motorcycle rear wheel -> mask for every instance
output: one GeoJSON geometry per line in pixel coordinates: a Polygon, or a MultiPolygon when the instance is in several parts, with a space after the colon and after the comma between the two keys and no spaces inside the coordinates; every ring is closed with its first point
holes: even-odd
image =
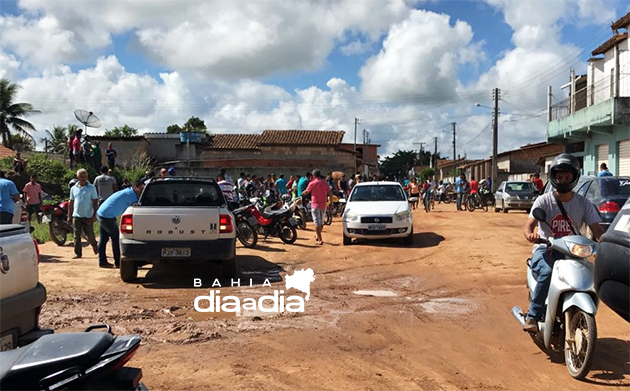
{"type": "Polygon", "coordinates": [[[280,228],[280,234],[279,236],[282,241],[287,244],[293,244],[297,239],[297,232],[296,228],[288,225],[282,225],[280,228]]]}
{"type": "Polygon", "coordinates": [[[565,341],[564,345],[565,361],[569,374],[576,379],[583,379],[589,372],[595,349],[597,338],[597,331],[595,319],[592,315],[578,309],[573,308],[565,311],[565,341]]]}
{"type": "Polygon", "coordinates": [[[445,204],[449,204],[452,200],[450,195],[445,195],[443,201],[445,204]]]}
{"type": "Polygon", "coordinates": [[[247,248],[253,248],[257,245],[258,236],[257,232],[252,228],[250,224],[244,221],[242,221],[237,224],[237,237],[243,246],[247,248]]]}
{"type": "Polygon", "coordinates": [[[55,244],[59,246],[63,246],[66,242],[68,233],[62,222],[59,219],[55,218],[48,223],[49,229],[49,235],[51,239],[55,244]]]}

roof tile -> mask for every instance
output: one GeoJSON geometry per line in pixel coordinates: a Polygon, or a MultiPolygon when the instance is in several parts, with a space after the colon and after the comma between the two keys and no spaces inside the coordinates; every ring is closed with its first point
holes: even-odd
{"type": "Polygon", "coordinates": [[[336,146],[340,144],[345,133],[344,131],[331,131],[309,130],[264,130],[261,136],[260,145],[327,145],[336,146]]]}

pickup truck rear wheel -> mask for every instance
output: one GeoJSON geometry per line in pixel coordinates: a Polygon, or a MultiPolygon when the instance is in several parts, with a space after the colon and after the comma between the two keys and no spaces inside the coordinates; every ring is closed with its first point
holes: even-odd
{"type": "Polygon", "coordinates": [[[137,263],[134,261],[122,260],[120,266],[120,273],[122,281],[130,283],[135,281],[137,279],[138,267],[137,263]]]}
{"type": "Polygon", "coordinates": [[[232,259],[224,261],[223,260],[222,267],[222,276],[226,278],[231,278],[236,277],[237,273],[236,259],[232,257],[232,259]]]}

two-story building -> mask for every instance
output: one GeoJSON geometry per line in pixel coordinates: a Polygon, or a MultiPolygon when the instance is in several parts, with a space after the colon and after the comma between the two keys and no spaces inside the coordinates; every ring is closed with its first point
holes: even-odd
{"type": "Polygon", "coordinates": [[[569,97],[551,106],[552,91],[550,86],[550,97],[548,101],[548,115],[547,136],[549,142],[563,144],[566,151],[578,157],[585,173],[597,173],[601,163],[606,163],[613,175],[630,175],[630,56],[628,36],[628,29],[630,25],[630,12],[611,25],[613,34],[611,38],[592,51],[592,57],[589,61],[586,75],[577,75],[572,70],[569,83],[562,87],[568,89],[569,97]]]}

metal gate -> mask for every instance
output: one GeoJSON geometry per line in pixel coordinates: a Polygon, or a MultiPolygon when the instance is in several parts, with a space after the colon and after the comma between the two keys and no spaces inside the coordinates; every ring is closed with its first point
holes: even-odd
{"type": "Polygon", "coordinates": [[[630,176],[630,139],[626,140],[619,141],[618,150],[618,169],[616,174],[620,176],[630,176]]]}
{"type": "Polygon", "coordinates": [[[601,164],[605,162],[608,167],[608,162],[609,144],[605,144],[597,145],[597,165],[595,168],[596,173],[600,171],[601,164]]]}

